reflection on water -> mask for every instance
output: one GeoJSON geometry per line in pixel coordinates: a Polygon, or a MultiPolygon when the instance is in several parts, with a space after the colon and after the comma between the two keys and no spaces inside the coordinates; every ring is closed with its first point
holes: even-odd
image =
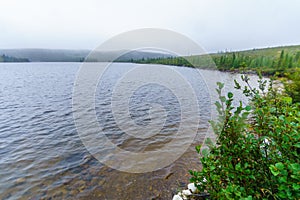
{"type": "MultiPolygon", "coordinates": [[[[192,146],[182,157],[172,164],[158,171],[140,174],[132,174],[118,171],[105,166],[92,157],[83,145],[76,131],[72,115],[72,93],[73,85],[80,63],[20,63],[16,64],[0,64],[0,181],[0,199],[137,199],[170,199],[173,194],[189,180],[188,169],[199,168],[198,158],[194,150],[194,145],[202,141],[205,135],[208,126],[207,121],[210,117],[210,97],[203,81],[195,78],[195,69],[185,68],[178,69],[188,79],[195,89],[201,109],[201,118],[198,134],[192,146]]],[[[102,125],[107,137],[121,148],[135,152],[146,151],[159,148],[168,142],[168,136],[177,131],[180,121],[180,106],[177,100],[171,92],[159,85],[151,84],[142,87],[133,94],[129,104],[132,119],[139,125],[147,125],[149,121],[149,109],[152,103],[157,103],[163,105],[167,111],[167,120],[161,132],[150,140],[137,138],[124,134],[115,123],[111,110],[110,104],[112,88],[123,74],[132,68],[132,64],[116,64],[107,71],[103,82],[98,85],[96,93],[96,109],[98,122],[102,125]]],[[[239,75],[222,73],[223,81],[232,88],[232,80],[239,75]]],[[[208,77],[210,81],[220,81],[213,78],[217,72],[203,71],[203,76],[208,77]]]]}

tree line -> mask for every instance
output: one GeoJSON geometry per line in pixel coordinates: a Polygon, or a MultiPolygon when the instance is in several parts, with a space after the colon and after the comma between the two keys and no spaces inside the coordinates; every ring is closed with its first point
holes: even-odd
{"type": "Polygon", "coordinates": [[[240,53],[227,53],[223,55],[214,57],[214,61],[220,70],[227,70],[246,69],[259,70],[266,73],[264,74],[272,75],[276,72],[281,73],[279,72],[284,72],[289,71],[294,68],[300,68],[300,51],[295,54],[288,53],[282,50],[279,57],[275,57],[260,56],[252,57],[248,55],[244,55],[240,53]]]}
{"type": "Polygon", "coordinates": [[[25,58],[19,58],[8,56],[4,54],[0,56],[0,62],[30,62],[29,59],[25,58]]]}
{"type": "Polygon", "coordinates": [[[180,66],[210,68],[213,64],[218,70],[225,71],[239,71],[246,70],[259,71],[265,75],[274,75],[276,72],[282,75],[286,72],[291,72],[296,68],[300,68],[300,51],[293,53],[286,52],[283,49],[278,56],[254,55],[247,55],[243,53],[237,52],[223,53],[219,54],[205,55],[196,56],[178,57],[156,58],[134,60],[130,60],[130,62],[140,63],[147,64],[159,64],[180,66]]]}

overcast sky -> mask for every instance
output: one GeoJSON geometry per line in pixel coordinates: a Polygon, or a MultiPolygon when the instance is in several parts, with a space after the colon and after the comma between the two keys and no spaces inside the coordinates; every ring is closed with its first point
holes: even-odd
{"type": "Polygon", "coordinates": [[[74,0],[0,0],[0,48],[52,48],[75,49],[93,49],[114,35],[137,28],[166,28],[186,35],[210,52],[227,49],[234,50],[283,45],[300,44],[300,0],[167,0],[82,0],[78,1],[74,0]]]}

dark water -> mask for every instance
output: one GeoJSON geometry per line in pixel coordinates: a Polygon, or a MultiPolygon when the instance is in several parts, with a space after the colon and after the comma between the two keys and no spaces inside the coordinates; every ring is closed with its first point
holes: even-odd
{"type": "MultiPolygon", "coordinates": [[[[201,110],[198,134],[190,148],[180,159],[164,168],[153,172],[135,174],[123,172],[107,167],[91,156],[82,143],[77,133],[72,114],[72,94],[73,86],[80,63],[20,63],[16,64],[0,64],[0,199],[170,199],[174,193],[189,181],[188,169],[200,169],[197,156],[194,150],[194,145],[201,142],[205,136],[208,126],[207,121],[210,117],[210,97],[208,91],[204,82],[198,80],[195,75],[195,69],[185,68],[178,68],[195,88],[201,110]]],[[[168,114],[166,123],[162,131],[163,137],[155,137],[155,141],[137,140],[123,134],[115,123],[110,108],[110,99],[112,88],[120,77],[127,71],[132,68],[132,64],[117,64],[107,71],[107,75],[103,82],[98,86],[96,94],[96,109],[98,122],[104,127],[106,135],[123,149],[138,152],[153,147],[149,146],[149,142],[157,148],[168,140],[168,133],[176,132],[180,122],[180,105],[173,94],[157,85],[150,84],[142,87],[132,95],[131,101],[129,102],[133,120],[139,125],[148,124],[147,111],[152,102],[163,105],[166,109],[168,114]]],[[[226,73],[222,73],[222,78],[232,89],[232,80],[239,76],[226,73]]],[[[216,81],[217,73],[204,71],[204,76],[212,81],[216,81]]]]}

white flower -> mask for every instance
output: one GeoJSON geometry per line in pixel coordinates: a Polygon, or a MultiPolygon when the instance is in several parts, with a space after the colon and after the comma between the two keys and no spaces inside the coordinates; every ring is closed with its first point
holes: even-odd
{"type": "Polygon", "coordinates": [[[270,142],[266,137],[263,142],[265,144],[270,145],[270,142]]]}
{"type": "Polygon", "coordinates": [[[194,183],[189,183],[188,185],[188,189],[192,191],[190,192],[194,192],[192,193],[196,192],[197,189],[194,183]]]}
{"type": "Polygon", "coordinates": [[[183,195],[188,196],[192,194],[190,190],[189,189],[187,190],[183,190],[182,193],[183,195]]]}
{"type": "Polygon", "coordinates": [[[183,198],[182,197],[178,195],[174,195],[172,200],[183,200],[183,198]]]}

